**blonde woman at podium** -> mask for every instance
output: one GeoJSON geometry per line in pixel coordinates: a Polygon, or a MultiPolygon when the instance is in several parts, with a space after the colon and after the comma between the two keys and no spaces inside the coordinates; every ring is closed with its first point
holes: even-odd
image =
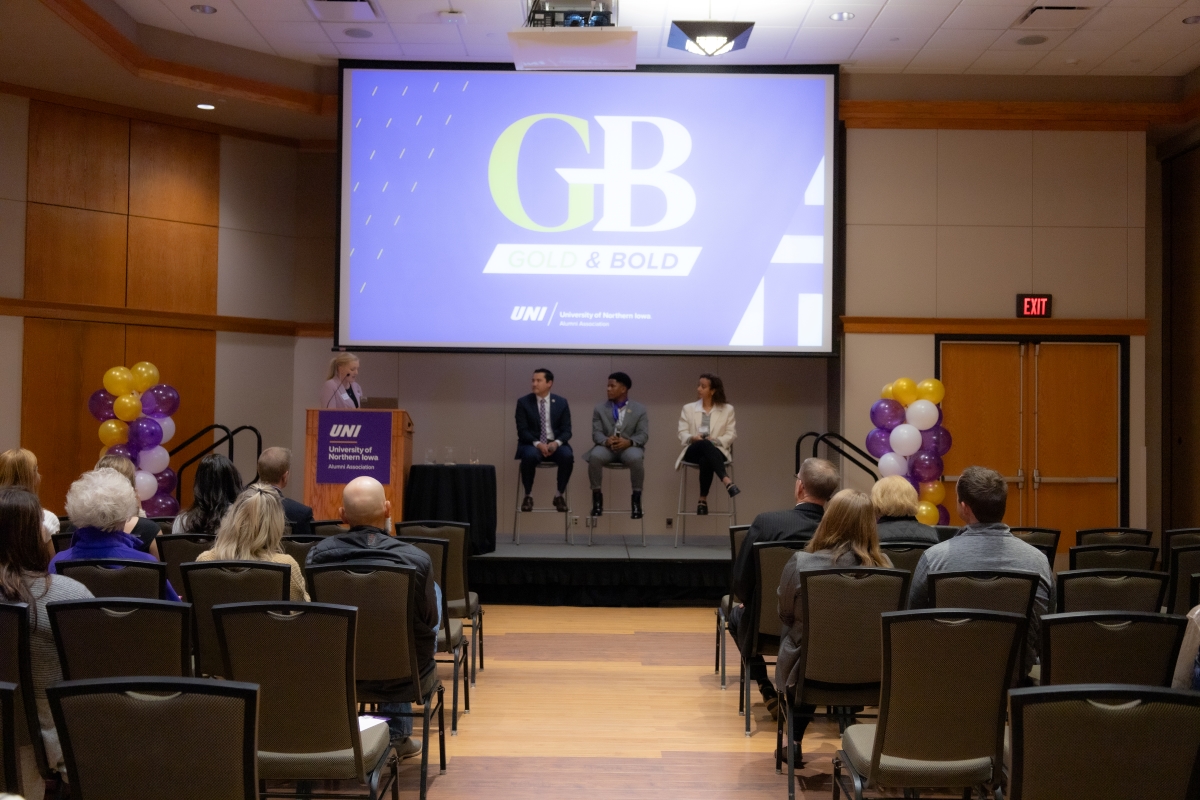
{"type": "Polygon", "coordinates": [[[360,408],[365,397],[360,386],[356,380],[359,368],[359,358],[351,353],[343,352],[338,354],[331,360],[327,380],[323,385],[320,397],[320,407],[326,409],[355,409],[360,408]]]}

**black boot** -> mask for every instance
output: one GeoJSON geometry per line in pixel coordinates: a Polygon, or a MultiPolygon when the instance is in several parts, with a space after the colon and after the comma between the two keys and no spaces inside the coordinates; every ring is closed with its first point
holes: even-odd
{"type": "Polygon", "coordinates": [[[641,492],[636,492],[632,494],[631,503],[631,519],[641,519],[643,516],[643,512],[641,502],[641,492]]]}
{"type": "Polygon", "coordinates": [[[594,517],[602,515],[603,511],[603,496],[601,491],[593,491],[593,501],[590,515],[594,517]]]}

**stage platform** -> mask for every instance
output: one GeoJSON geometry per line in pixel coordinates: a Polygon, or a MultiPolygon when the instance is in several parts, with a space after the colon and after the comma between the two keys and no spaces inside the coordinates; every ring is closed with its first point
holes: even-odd
{"type": "Polygon", "coordinates": [[[604,606],[716,605],[728,589],[731,566],[728,539],[714,536],[689,537],[689,543],[675,548],[673,534],[647,534],[647,547],[641,546],[641,535],[597,535],[593,546],[588,546],[585,532],[576,534],[576,544],[565,544],[562,534],[522,534],[521,545],[500,540],[494,553],[472,557],[469,563],[470,588],[479,595],[481,603],[535,605],[604,606]]]}

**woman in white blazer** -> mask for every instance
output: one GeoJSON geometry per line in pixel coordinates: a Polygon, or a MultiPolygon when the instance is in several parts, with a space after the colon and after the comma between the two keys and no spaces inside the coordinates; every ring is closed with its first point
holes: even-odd
{"type": "Polygon", "coordinates": [[[676,463],[676,470],[685,461],[699,466],[700,493],[696,514],[703,515],[708,513],[707,498],[714,474],[720,478],[732,498],[741,491],[726,474],[725,465],[731,458],[731,446],[736,436],[734,407],[726,401],[723,383],[715,374],[705,373],[699,377],[697,389],[698,400],[683,406],[678,426],[678,434],[683,449],[676,463]]]}
{"type": "Polygon", "coordinates": [[[351,353],[343,352],[338,354],[331,360],[327,380],[323,385],[320,397],[320,407],[326,409],[356,409],[361,407],[362,402],[365,398],[359,385],[356,381],[359,368],[359,358],[351,353]]]}

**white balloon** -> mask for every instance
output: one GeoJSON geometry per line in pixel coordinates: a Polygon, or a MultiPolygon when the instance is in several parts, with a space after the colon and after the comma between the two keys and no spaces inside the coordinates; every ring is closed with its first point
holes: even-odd
{"type": "Polygon", "coordinates": [[[170,441],[173,437],[176,431],[175,424],[170,417],[165,417],[167,418],[156,419],[163,431],[163,437],[160,444],[164,444],[170,441]]]}
{"type": "Polygon", "coordinates": [[[887,477],[897,475],[902,476],[906,474],[908,469],[907,459],[894,452],[889,452],[880,457],[878,464],[879,470],[882,477],[887,477]]]}
{"type": "Polygon", "coordinates": [[[134,480],[134,484],[138,499],[143,502],[154,496],[158,490],[158,484],[154,475],[144,470],[139,470],[135,473],[134,480]]]}
{"type": "Polygon", "coordinates": [[[938,416],[937,406],[928,400],[919,399],[908,406],[906,410],[906,421],[921,431],[931,428],[937,424],[938,416]]]}
{"type": "Polygon", "coordinates": [[[161,446],[142,451],[138,457],[138,466],[143,470],[152,474],[156,474],[169,467],[169,454],[167,450],[161,446]]]}
{"type": "Polygon", "coordinates": [[[921,431],[912,424],[901,424],[892,430],[889,441],[894,452],[905,457],[912,455],[920,449],[922,442],[921,431]]]}

